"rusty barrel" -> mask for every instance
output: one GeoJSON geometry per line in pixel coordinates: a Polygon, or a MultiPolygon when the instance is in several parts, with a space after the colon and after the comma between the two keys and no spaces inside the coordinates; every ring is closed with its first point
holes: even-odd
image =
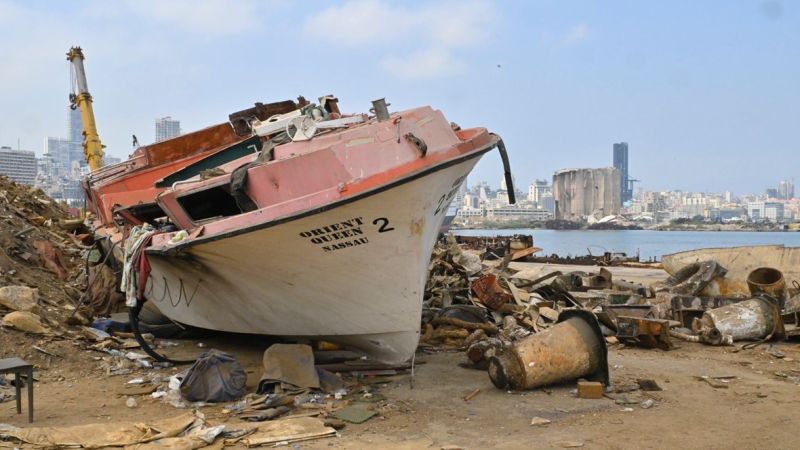
{"type": "Polygon", "coordinates": [[[489,375],[494,385],[502,390],[508,387],[517,390],[529,389],[581,378],[585,378],[601,382],[606,385],[609,383],[606,343],[595,317],[591,312],[580,310],[566,310],[559,315],[558,323],[546,330],[522,339],[489,360],[489,375]]]}
{"type": "Polygon", "coordinates": [[[776,305],[765,298],[756,297],[752,299],[714,309],[705,311],[700,322],[695,328],[708,329],[716,328],[722,335],[731,335],[734,341],[743,340],[752,340],[764,338],[776,330],[776,305]]]}
{"type": "Polygon", "coordinates": [[[777,298],[782,306],[785,298],[786,288],[786,284],[782,272],[776,269],[768,267],[762,267],[754,270],[748,275],[747,282],[751,295],[756,296],[760,294],[764,294],[777,298]]]}

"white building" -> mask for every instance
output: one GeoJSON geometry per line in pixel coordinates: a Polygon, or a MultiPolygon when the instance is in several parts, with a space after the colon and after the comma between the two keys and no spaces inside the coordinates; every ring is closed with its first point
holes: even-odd
{"type": "Polygon", "coordinates": [[[528,195],[528,200],[535,202],[541,202],[541,198],[546,194],[552,194],[552,187],[547,180],[541,180],[537,179],[529,186],[528,195]]]}
{"type": "Polygon", "coordinates": [[[773,222],[783,222],[785,218],[784,215],[784,203],[763,201],[756,201],[747,203],[747,214],[751,221],[757,222],[767,220],[773,222]]]}
{"type": "Polygon", "coordinates": [[[457,217],[462,218],[478,218],[483,217],[484,213],[484,209],[480,208],[465,207],[458,210],[457,217]]]}
{"type": "Polygon", "coordinates": [[[17,183],[33,185],[35,181],[37,172],[37,162],[35,152],[24,150],[13,150],[11,147],[0,147],[0,173],[7,176],[11,180],[17,183]]]}
{"type": "Polygon", "coordinates": [[[162,118],[156,119],[155,124],[155,142],[160,142],[181,135],[180,122],[181,121],[173,119],[170,115],[162,118]]]}
{"type": "Polygon", "coordinates": [[[486,217],[492,219],[525,219],[537,221],[543,221],[552,218],[552,216],[548,211],[528,208],[519,207],[514,205],[509,205],[496,208],[490,208],[486,210],[486,217]]]}

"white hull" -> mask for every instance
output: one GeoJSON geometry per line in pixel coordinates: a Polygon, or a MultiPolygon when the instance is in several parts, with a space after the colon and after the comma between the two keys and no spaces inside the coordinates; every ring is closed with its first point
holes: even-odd
{"type": "Polygon", "coordinates": [[[187,247],[174,256],[147,251],[152,268],[145,295],[170,319],[197,327],[233,332],[320,338],[360,349],[376,359],[388,362],[405,361],[412,356],[418,343],[422,300],[431,251],[448,209],[443,197],[451,196],[481,156],[482,152],[449,166],[353,201],[258,229],[187,247]]]}

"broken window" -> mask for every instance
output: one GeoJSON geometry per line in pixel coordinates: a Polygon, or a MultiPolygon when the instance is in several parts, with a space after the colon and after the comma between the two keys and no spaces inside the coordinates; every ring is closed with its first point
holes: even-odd
{"type": "Polygon", "coordinates": [[[243,212],[237,204],[236,200],[229,192],[226,186],[218,186],[185,195],[178,198],[178,202],[184,209],[192,221],[201,221],[207,219],[237,215],[243,212]]]}

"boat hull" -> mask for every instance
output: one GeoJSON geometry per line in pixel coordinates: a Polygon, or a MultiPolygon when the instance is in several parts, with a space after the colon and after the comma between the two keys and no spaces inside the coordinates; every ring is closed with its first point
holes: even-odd
{"type": "Polygon", "coordinates": [[[375,359],[386,362],[406,361],[414,354],[419,338],[419,322],[430,254],[448,209],[447,203],[487,148],[413,176],[407,177],[359,198],[347,200],[285,219],[262,224],[252,229],[198,243],[176,252],[148,252],[151,269],[145,295],[170,319],[197,327],[232,332],[324,339],[363,351],[375,359]]]}

